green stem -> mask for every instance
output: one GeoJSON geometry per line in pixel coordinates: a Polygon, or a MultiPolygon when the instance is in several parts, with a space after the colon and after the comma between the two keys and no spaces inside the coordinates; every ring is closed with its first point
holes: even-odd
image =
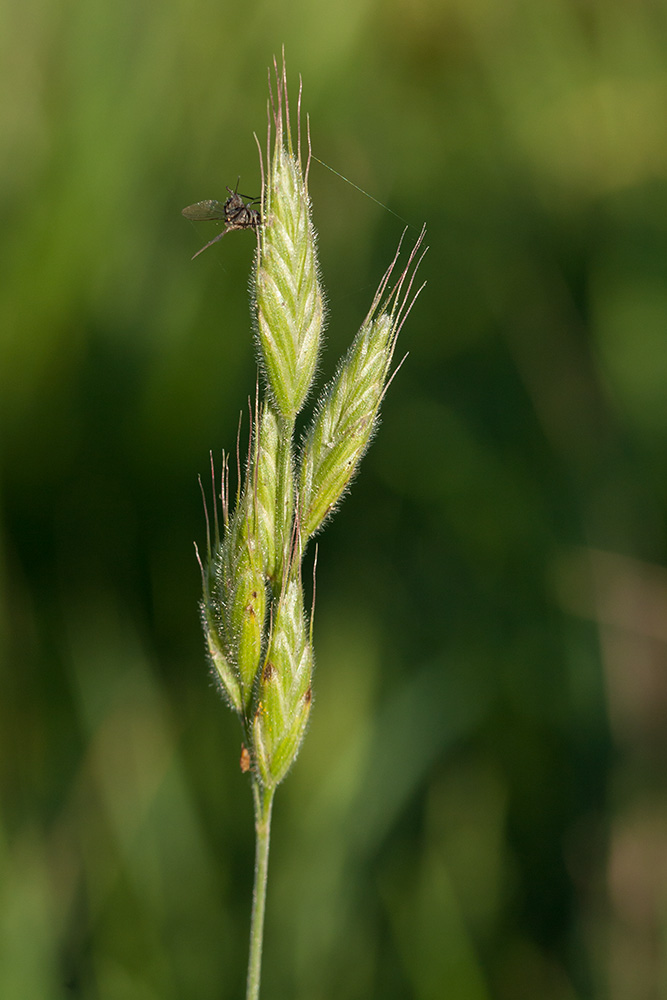
{"type": "Polygon", "coordinates": [[[246,1000],[258,1000],[260,987],[265,904],[267,884],[271,818],[273,799],[275,788],[270,789],[262,788],[256,778],[253,783],[253,794],[255,807],[256,848],[254,885],[250,937],[250,946],[246,1000]]]}

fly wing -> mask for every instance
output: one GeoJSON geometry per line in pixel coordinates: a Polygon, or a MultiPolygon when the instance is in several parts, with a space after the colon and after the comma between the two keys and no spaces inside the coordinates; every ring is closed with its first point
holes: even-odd
{"type": "Polygon", "coordinates": [[[182,211],[182,215],[187,219],[194,221],[226,220],[225,206],[223,203],[215,200],[205,200],[186,207],[182,211]]]}

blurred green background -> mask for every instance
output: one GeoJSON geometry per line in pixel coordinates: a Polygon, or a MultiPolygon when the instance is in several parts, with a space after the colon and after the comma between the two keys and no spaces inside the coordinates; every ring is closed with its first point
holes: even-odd
{"type": "MultiPolygon", "coordinates": [[[[382,426],[350,495],[319,542],[315,707],[303,752],[275,802],[263,999],[647,1000],[667,996],[667,551],[667,7],[657,0],[420,0],[212,3],[202,0],[6,0],[0,9],[0,783],[0,996],[9,1000],[229,1000],[243,996],[253,859],[251,797],[239,766],[239,729],[207,678],[197,613],[200,580],[191,542],[205,536],[197,474],[207,472],[209,449],[231,448],[255,378],[247,287],[254,247],[252,233],[234,233],[193,262],[189,258],[216,230],[184,222],[179,209],[202,198],[225,198],[225,185],[260,193],[255,133],[266,135],[267,68],[284,43],[293,96],[301,73],[315,154],[416,228],[428,222],[427,285],[400,337],[409,357],[386,397],[382,426]]],[[[310,183],[330,317],[321,385],[358,328],[404,224],[314,161],[310,183]]]]}

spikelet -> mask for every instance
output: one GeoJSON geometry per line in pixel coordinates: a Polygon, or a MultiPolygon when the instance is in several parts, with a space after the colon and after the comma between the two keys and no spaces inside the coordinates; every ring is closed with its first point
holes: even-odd
{"type": "Polygon", "coordinates": [[[302,544],[321,527],[347,489],[370,442],[377,422],[380,405],[387,386],[395,344],[402,325],[414,301],[410,269],[420,248],[423,236],[423,231],[393,291],[384,305],[380,305],[400,250],[383,278],[367,317],[318,405],[301,450],[298,503],[301,522],[302,544]]]}
{"type": "Polygon", "coordinates": [[[266,403],[261,410],[257,440],[257,451],[251,484],[257,541],[258,548],[261,553],[263,574],[269,580],[273,580],[276,572],[276,516],[278,500],[278,471],[277,464],[280,452],[278,421],[271,407],[266,403]]]}
{"type": "Polygon", "coordinates": [[[209,542],[209,556],[205,573],[202,606],[202,618],[209,656],[215,677],[233,708],[245,718],[248,714],[255,680],[266,639],[267,581],[275,565],[275,458],[277,438],[275,421],[264,406],[260,418],[253,421],[251,441],[243,488],[231,518],[228,513],[227,465],[223,465],[222,492],[224,535],[220,541],[216,515],[213,551],[209,542]]]}
{"type": "Polygon", "coordinates": [[[284,66],[282,76],[277,78],[277,106],[273,107],[275,138],[273,156],[269,160],[268,178],[263,205],[263,221],[256,278],[257,329],[262,366],[276,411],[291,424],[303,405],[312,383],[316,368],[324,319],[324,309],[307,181],[302,169],[299,143],[295,155],[289,124],[289,107],[284,66]]]}
{"type": "Polygon", "coordinates": [[[309,717],[312,699],[311,690],[313,659],[311,636],[303,607],[303,592],[299,575],[293,572],[278,601],[269,645],[259,681],[252,730],[254,756],[262,783],[267,788],[273,787],[283,780],[299,751],[309,717]]]}

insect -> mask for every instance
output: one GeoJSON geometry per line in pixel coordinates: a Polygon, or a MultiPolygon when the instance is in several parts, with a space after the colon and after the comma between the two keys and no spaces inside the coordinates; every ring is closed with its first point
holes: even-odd
{"type": "Polygon", "coordinates": [[[193,255],[193,259],[232,230],[251,228],[257,230],[261,222],[260,212],[251,206],[260,199],[238,194],[238,183],[234,190],[228,187],[229,196],[224,203],[214,200],[207,200],[196,203],[187,207],[182,210],[182,215],[186,218],[193,221],[202,221],[221,220],[225,222],[225,229],[193,255]]]}

